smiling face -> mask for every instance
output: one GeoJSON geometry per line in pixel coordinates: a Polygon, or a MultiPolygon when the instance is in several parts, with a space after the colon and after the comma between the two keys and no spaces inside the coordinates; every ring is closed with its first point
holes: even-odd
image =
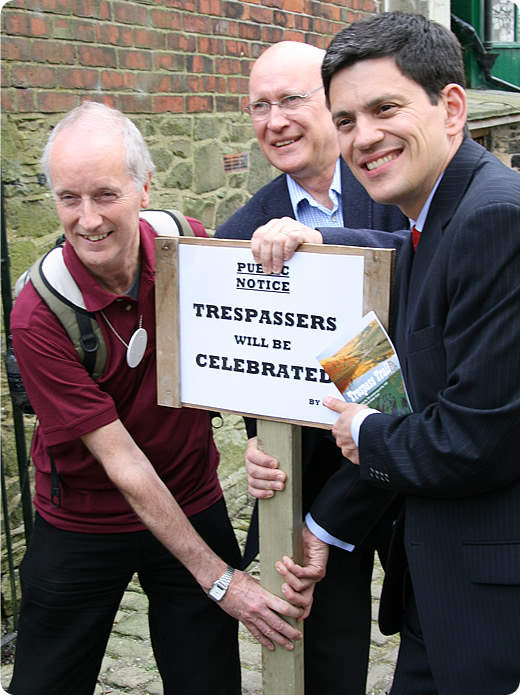
{"type": "Polygon", "coordinates": [[[104,132],[80,123],[63,130],[57,137],[52,148],[50,160],[50,171],[57,210],[67,241],[71,245],[82,262],[103,286],[117,293],[125,292],[133,281],[139,263],[139,213],[141,208],[147,206],[149,201],[149,181],[137,191],[135,181],[127,171],[124,140],[121,136],[110,131],[104,132]]]}
{"type": "Polygon", "coordinates": [[[355,176],[377,202],[398,205],[404,214],[414,219],[418,216],[435,183],[450,161],[461,143],[466,116],[464,91],[459,85],[451,84],[445,87],[434,106],[421,85],[403,75],[392,58],[386,57],[361,61],[337,72],[331,80],[329,98],[333,122],[337,130],[340,150],[355,176]]]}
{"type": "MultiPolygon", "coordinates": [[[[289,174],[301,184],[310,177],[319,177],[325,174],[331,178],[339,153],[336,135],[326,103],[323,89],[318,89],[295,111],[289,115],[283,113],[278,106],[271,106],[270,115],[264,120],[252,122],[261,150],[268,161],[279,170],[289,174]]],[[[324,52],[310,45],[293,42],[282,42],[271,47],[257,60],[252,70],[249,85],[249,97],[251,103],[259,101],[277,102],[285,96],[298,94],[304,96],[322,84],[320,69],[324,52]]]]}

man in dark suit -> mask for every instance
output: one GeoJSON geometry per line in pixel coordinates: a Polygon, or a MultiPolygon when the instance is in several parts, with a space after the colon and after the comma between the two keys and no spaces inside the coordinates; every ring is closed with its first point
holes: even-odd
{"type": "MultiPolygon", "coordinates": [[[[248,108],[261,150],[267,159],[283,173],[261,189],[218,230],[216,237],[250,239],[257,228],[254,243],[272,242],[281,259],[287,259],[301,241],[346,243],[343,226],[388,231],[401,230],[409,223],[396,207],[374,203],[339,156],[336,132],[325,103],[320,72],[324,51],[309,45],[295,42],[282,42],[268,48],[255,63],[249,80],[250,104],[248,108]],[[284,218],[281,223],[290,225],[288,232],[278,233],[279,220],[272,218],[284,218]]],[[[370,588],[375,548],[384,562],[393,518],[393,493],[380,493],[368,510],[360,502],[371,488],[364,483],[360,484],[357,471],[352,468],[352,503],[348,545],[331,549],[326,578],[316,589],[312,611],[305,623],[305,695],[365,695],[371,624],[370,588]],[[353,513],[363,508],[363,516],[353,513]]],[[[303,428],[303,506],[305,513],[345,463],[330,434],[323,429],[303,428]]],[[[247,422],[249,440],[246,455],[250,491],[256,498],[268,498],[284,485],[283,474],[268,465],[273,460],[257,448],[254,422],[247,422]]],[[[258,552],[258,529],[255,509],[245,553],[244,566],[248,565],[258,552]]],[[[263,258],[264,270],[276,272],[270,256],[263,258]]],[[[396,244],[389,238],[388,247],[396,244]]]]}
{"type": "MultiPolygon", "coordinates": [[[[381,602],[380,621],[383,632],[401,631],[401,646],[391,695],[469,695],[473,693],[504,695],[516,691],[520,680],[520,273],[520,177],[465,135],[466,109],[463,65],[459,45],[449,30],[414,14],[390,13],[355,23],[334,37],[321,69],[342,155],[357,178],[377,202],[398,204],[415,229],[400,252],[396,269],[393,335],[414,413],[399,418],[330,398],[327,405],[340,414],[332,431],[343,454],[359,467],[361,478],[379,488],[403,494],[403,508],[394,531],[381,602]]],[[[310,508],[317,535],[326,530],[328,542],[346,540],[340,486],[335,500],[320,499],[310,508]]],[[[289,563],[285,578],[306,574],[289,563]]]]}

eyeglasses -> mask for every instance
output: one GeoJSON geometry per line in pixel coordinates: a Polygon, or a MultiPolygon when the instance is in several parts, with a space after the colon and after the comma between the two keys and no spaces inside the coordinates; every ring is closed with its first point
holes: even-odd
{"type": "Polygon", "coordinates": [[[298,110],[309,97],[319,90],[323,88],[323,84],[304,95],[293,94],[285,96],[277,102],[259,101],[253,103],[246,106],[243,110],[250,114],[251,120],[264,120],[269,116],[272,106],[278,106],[284,114],[290,114],[298,110]]]}

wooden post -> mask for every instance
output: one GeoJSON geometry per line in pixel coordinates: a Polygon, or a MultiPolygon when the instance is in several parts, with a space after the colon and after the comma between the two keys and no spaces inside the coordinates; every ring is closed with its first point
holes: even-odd
{"type": "Polygon", "coordinates": [[[156,308],[157,373],[158,404],[171,407],[181,407],[181,391],[179,345],[179,333],[178,310],[179,296],[178,273],[179,238],[157,237],[155,241],[156,308]]]}
{"type": "MultiPolygon", "coordinates": [[[[262,584],[267,590],[284,599],[281,589],[282,579],[275,567],[275,562],[285,555],[292,557],[300,564],[303,558],[302,545],[302,498],[301,491],[302,463],[301,426],[275,421],[257,420],[259,448],[275,457],[280,463],[280,467],[287,475],[287,483],[284,491],[276,493],[274,497],[268,500],[259,500],[260,572],[262,584]]],[[[263,682],[263,695],[301,695],[304,690],[303,640],[295,643],[295,649],[291,652],[277,646],[273,652],[262,648],[263,682]]],[[[303,622],[291,621],[294,626],[303,631],[303,622]]]]}

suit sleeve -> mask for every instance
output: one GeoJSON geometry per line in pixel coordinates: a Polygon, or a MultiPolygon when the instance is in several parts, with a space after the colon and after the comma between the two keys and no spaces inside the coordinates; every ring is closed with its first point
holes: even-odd
{"type": "MultiPolygon", "coordinates": [[[[403,338],[406,348],[404,356],[410,398],[416,412],[402,418],[374,414],[363,423],[360,434],[361,478],[384,487],[414,495],[447,498],[467,497],[500,489],[520,479],[520,284],[520,205],[508,202],[479,205],[479,198],[487,195],[482,188],[451,221],[439,243],[449,240],[439,258],[430,258],[415,305],[408,299],[409,311],[413,313],[403,338]]],[[[505,182],[488,180],[487,189],[494,187],[493,199],[498,201],[505,182]]],[[[510,200],[519,194],[515,185],[510,200]]]]}

